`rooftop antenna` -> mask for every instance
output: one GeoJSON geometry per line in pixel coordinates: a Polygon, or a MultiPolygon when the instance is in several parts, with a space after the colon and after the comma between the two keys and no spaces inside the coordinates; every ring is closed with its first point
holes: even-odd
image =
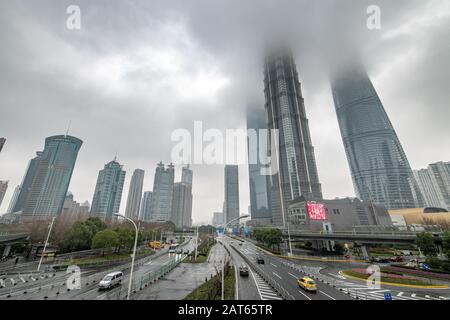
{"type": "Polygon", "coordinates": [[[118,156],[116,151],[114,158],[115,163],[117,160],[117,158],[118,156]]]}
{"type": "Polygon", "coordinates": [[[69,120],[68,126],[66,132],[65,137],[67,137],[68,136],[71,125],[72,120],[69,120]]]}

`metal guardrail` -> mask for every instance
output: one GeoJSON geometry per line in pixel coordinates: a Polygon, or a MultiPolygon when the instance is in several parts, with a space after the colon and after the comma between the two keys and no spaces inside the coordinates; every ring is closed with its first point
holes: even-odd
{"type": "Polygon", "coordinates": [[[286,300],[295,300],[295,298],[286,290],[276,282],[273,278],[268,275],[258,266],[253,262],[239,250],[232,245],[230,245],[246,262],[250,267],[257,272],[259,276],[261,276],[265,282],[269,284],[272,288],[286,300]]]}

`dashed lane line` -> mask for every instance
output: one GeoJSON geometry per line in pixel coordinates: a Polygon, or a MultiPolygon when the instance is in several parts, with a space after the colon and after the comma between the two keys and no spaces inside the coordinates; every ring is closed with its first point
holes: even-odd
{"type": "Polygon", "coordinates": [[[298,292],[304,296],[309,300],[311,300],[311,298],[301,291],[299,289],[298,292]]]}
{"type": "Polygon", "coordinates": [[[331,296],[330,295],[326,293],[321,290],[319,290],[319,292],[328,297],[332,300],[337,300],[331,296]]]}
{"type": "Polygon", "coordinates": [[[282,279],[282,277],[276,273],[275,272],[271,272],[280,279],[282,279]]]}

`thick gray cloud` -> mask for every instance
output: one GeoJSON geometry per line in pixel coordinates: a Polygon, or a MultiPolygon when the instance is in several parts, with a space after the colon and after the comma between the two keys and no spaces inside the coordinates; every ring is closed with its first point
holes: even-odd
{"type": "MultiPolygon", "coordinates": [[[[244,1],[231,0],[223,1],[186,0],[168,1],[27,1],[1,2],[0,10],[0,135],[9,139],[0,157],[0,179],[10,180],[10,187],[0,212],[5,212],[15,185],[20,183],[28,161],[42,147],[46,136],[63,133],[71,119],[71,134],[84,140],[70,188],[78,201],[91,200],[98,170],[116,154],[127,171],[126,190],[133,170],[138,167],[146,170],[145,190],[151,190],[155,165],[160,159],[169,163],[171,147],[170,135],[175,128],[192,129],[194,120],[202,120],[204,128],[245,128],[245,113],[248,106],[263,108],[262,58],[264,48],[275,40],[290,43],[295,53],[316,152],[319,174],[326,197],[350,196],[354,193],[331,98],[327,71],[342,55],[357,54],[364,61],[413,167],[423,167],[432,162],[450,159],[450,150],[447,146],[450,130],[448,125],[450,93],[448,86],[450,74],[450,3],[446,0],[363,1],[359,0],[299,1],[262,0],[244,1]],[[66,28],[66,8],[73,3],[79,5],[82,13],[82,30],[71,31],[66,28]],[[366,28],[366,8],[373,3],[381,8],[382,30],[372,31],[366,28]]],[[[221,210],[223,199],[223,166],[195,165],[194,170],[194,221],[211,220],[212,211],[221,210]]],[[[241,166],[241,211],[246,213],[249,200],[246,166],[241,166]]],[[[126,191],[121,201],[124,210],[126,191]]]]}

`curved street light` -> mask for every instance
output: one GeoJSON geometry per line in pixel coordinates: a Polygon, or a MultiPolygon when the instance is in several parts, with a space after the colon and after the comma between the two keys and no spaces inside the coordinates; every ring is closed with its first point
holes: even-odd
{"type": "Polygon", "coordinates": [[[136,252],[138,235],[138,228],[133,220],[117,213],[113,215],[116,216],[120,218],[123,218],[131,222],[133,225],[135,229],[136,234],[135,235],[134,247],[132,257],[132,261],[131,266],[129,283],[128,287],[127,300],[129,300],[130,299],[132,283],[133,272],[134,268],[134,264],[136,252]]]}

